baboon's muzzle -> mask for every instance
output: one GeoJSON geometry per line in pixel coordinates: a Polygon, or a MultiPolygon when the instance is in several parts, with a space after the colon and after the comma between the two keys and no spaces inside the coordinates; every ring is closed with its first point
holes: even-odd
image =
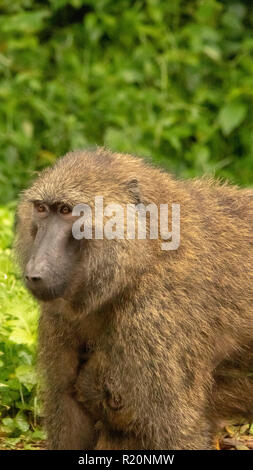
{"type": "Polygon", "coordinates": [[[27,286],[34,296],[41,300],[50,300],[62,296],[67,285],[75,263],[75,253],[70,226],[62,223],[53,216],[48,218],[45,224],[38,229],[34,242],[30,260],[28,262],[24,273],[27,286]]]}

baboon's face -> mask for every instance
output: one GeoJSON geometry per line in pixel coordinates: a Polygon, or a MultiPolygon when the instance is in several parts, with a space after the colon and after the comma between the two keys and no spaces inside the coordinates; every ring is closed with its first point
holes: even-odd
{"type": "Polygon", "coordinates": [[[73,238],[72,233],[73,218],[71,208],[65,204],[57,203],[50,206],[42,201],[34,201],[33,206],[32,229],[33,243],[29,260],[25,269],[25,277],[27,286],[34,296],[41,300],[46,301],[61,297],[70,281],[74,268],[75,264],[78,260],[79,246],[79,242],[73,238]]]}

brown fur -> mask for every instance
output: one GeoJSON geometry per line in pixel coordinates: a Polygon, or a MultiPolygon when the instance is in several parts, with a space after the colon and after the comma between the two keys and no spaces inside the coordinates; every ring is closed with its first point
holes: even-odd
{"type": "Polygon", "coordinates": [[[222,424],[232,417],[241,417],[253,421],[253,343],[252,343],[243,348],[229,359],[221,362],[214,372],[214,386],[212,391],[211,410],[210,409],[211,417],[216,424],[220,422],[222,424]]]}
{"type": "MultiPolygon", "coordinates": [[[[236,387],[236,397],[228,395],[229,381],[222,378],[221,370],[231,369],[230,361],[237,355],[247,356],[253,336],[253,190],[243,190],[208,179],[180,181],[132,156],[112,153],[102,148],[93,152],[73,152],[58,161],[53,168],[44,171],[29,190],[25,192],[19,207],[19,215],[17,249],[23,267],[28,261],[33,241],[31,223],[31,197],[51,202],[60,201],[70,204],[90,203],[96,195],[104,195],[105,204],[112,202],[123,204],[139,201],[146,203],[179,203],[181,207],[181,244],[177,251],[161,251],[161,240],[93,240],[81,242],[80,259],[63,298],[42,304],[39,332],[40,364],[44,372],[46,383],[45,409],[50,448],[145,449],[212,449],[216,423],[213,418],[217,413],[223,416],[228,400],[224,396],[229,397],[229,413],[233,411],[235,402],[241,412],[253,409],[252,387],[246,404],[244,399],[240,402],[240,387],[236,387]],[[84,348],[88,343],[93,345],[83,358],[84,348]]],[[[234,378],[230,384],[234,387],[234,378]]]]}

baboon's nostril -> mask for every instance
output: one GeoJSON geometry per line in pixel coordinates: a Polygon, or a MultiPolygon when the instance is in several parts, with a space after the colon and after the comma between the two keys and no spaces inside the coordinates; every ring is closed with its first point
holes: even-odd
{"type": "Polygon", "coordinates": [[[32,282],[36,282],[41,281],[42,278],[39,276],[30,276],[26,275],[25,278],[26,280],[32,282]]]}
{"type": "Polygon", "coordinates": [[[41,279],[41,277],[37,276],[33,276],[29,279],[34,282],[42,280],[41,279]]]}

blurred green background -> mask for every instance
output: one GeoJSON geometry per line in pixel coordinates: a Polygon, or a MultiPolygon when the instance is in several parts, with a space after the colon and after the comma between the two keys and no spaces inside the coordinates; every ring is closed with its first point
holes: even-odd
{"type": "Polygon", "coordinates": [[[14,199],[20,189],[27,185],[33,171],[53,162],[55,158],[69,150],[94,145],[105,145],[115,150],[130,152],[151,158],[179,175],[188,177],[206,173],[222,175],[244,185],[252,184],[253,178],[253,1],[177,0],[170,1],[148,0],[0,0],[0,183],[2,203],[14,199]]]}
{"type": "MultiPolygon", "coordinates": [[[[0,0],[0,281],[0,448],[23,446],[31,448],[44,437],[38,425],[40,414],[36,388],[37,381],[34,369],[36,344],[37,306],[25,290],[11,258],[13,213],[19,191],[28,185],[36,171],[54,162],[57,157],[72,149],[104,145],[118,151],[130,152],[150,159],[182,177],[190,177],[207,173],[224,177],[242,185],[253,185],[253,2],[249,0],[75,0],[0,0]]],[[[253,426],[247,430],[253,435],[253,426]]]]}

